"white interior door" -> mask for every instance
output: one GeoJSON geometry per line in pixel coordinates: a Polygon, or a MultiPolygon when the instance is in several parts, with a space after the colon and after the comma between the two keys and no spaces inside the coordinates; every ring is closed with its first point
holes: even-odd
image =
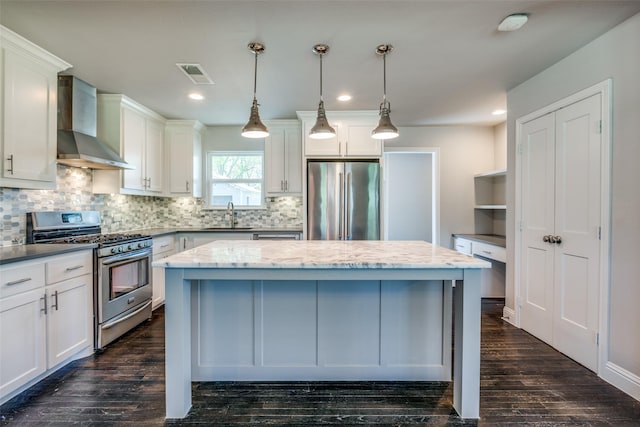
{"type": "Polygon", "coordinates": [[[553,278],[553,269],[554,247],[543,241],[544,236],[552,234],[554,230],[554,202],[555,145],[554,141],[555,115],[551,113],[523,124],[521,148],[522,152],[522,245],[521,254],[522,258],[521,279],[521,327],[545,342],[552,343],[553,337],[553,278]]]}
{"type": "Polygon", "coordinates": [[[600,130],[601,112],[601,95],[597,94],[560,110],[556,114],[555,235],[560,236],[562,242],[555,244],[554,345],[557,349],[594,371],[597,369],[597,345],[600,263],[599,259],[600,245],[599,235],[601,204],[601,134],[600,130]]]}
{"type": "Polygon", "coordinates": [[[521,327],[592,370],[597,370],[597,344],[600,266],[601,184],[601,95],[597,94],[523,124],[521,136],[522,164],[521,186],[522,215],[521,280],[521,327]]]}

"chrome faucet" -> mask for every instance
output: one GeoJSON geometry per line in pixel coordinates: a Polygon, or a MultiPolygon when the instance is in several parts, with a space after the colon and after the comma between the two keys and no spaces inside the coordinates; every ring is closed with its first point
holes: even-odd
{"type": "Polygon", "coordinates": [[[227,209],[226,213],[230,215],[230,228],[235,228],[235,226],[237,222],[235,216],[235,212],[234,205],[232,201],[229,201],[227,205],[227,209]]]}

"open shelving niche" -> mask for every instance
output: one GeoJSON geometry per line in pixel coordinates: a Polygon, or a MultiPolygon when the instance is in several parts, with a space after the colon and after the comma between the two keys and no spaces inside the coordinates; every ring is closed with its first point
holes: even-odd
{"type": "Polygon", "coordinates": [[[475,230],[475,234],[483,234],[506,235],[506,169],[500,169],[474,175],[474,181],[475,209],[474,208],[475,230]]]}

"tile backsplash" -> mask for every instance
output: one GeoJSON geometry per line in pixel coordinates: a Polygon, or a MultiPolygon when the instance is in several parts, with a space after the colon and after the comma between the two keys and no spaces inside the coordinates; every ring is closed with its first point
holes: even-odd
{"type": "MultiPolygon", "coordinates": [[[[230,222],[224,210],[204,210],[204,200],[190,197],[171,198],[139,196],[91,194],[92,174],[90,170],[57,165],[57,190],[32,190],[0,187],[0,245],[4,246],[24,242],[26,238],[26,213],[33,211],[78,210],[98,210],[101,214],[103,232],[119,232],[136,229],[160,227],[173,227],[196,228],[225,226],[230,222]]],[[[266,209],[236,209],[238,226],[243,227],[302,227],[302,197],[267,197],[266,209]]]]}

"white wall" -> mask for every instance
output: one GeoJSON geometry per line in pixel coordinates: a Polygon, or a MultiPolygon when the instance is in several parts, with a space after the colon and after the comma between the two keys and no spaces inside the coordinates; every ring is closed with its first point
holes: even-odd
{"type": "Polygon", "coordinates": [[[249,150],[260,151],[264,149],[264,139],[253,139],[242,137],[241,134],[242,125],[228,126],[208,126],[203,134],[203,139],[202,144],[204,153],[213,150],[227,150],[231,151],[238,150],[249,150]]]}
{"type": "Polygon", "coordinates": [[[508,92],[508,191],[507,246],[508,250],[507,275],[507,305],[513,309],[514,263],[514,250],[515,166],[516,162],[515,137],[515,120],[554,102],[609,78],[613,79],[612,110],[612,183],[611,266],[610,283],[609,358],[607,362],[620,368],[638,383],[634,391],[626,390],[640,399],[640,336],[637,329],[640,324],[640,311],[637,306],[640,298],[640,193],[637,186],[640,181],[640,87],[640,15],[639,13],[536,76],[508,92]]]}
{"type": "Polygon", "coordinates": [[[494,159],[495,169],[507,169],[507,125],[506,121],[502,123],[494,126],[494,134],[495,148],[494,159]]]}
{"type": "Polygon", "coordinates": [[[473,176],[478,173],[494,170],[494,131],[492,127],[474,126],[431,126],[429,127],[399,127],[400,136],[393,140],[384,142],[386,147],[416,147],[439,148],[440,160],[440,230],[439,245],[452,248],[452,233],[474,233],[474,215],[473,176]]]}

